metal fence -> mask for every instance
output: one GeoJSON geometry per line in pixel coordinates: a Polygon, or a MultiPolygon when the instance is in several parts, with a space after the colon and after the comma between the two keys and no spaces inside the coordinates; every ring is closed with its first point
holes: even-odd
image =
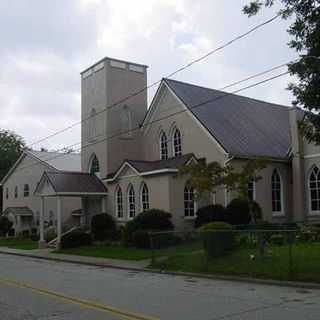
{"type": "Polygon", "coordinates": [[[241,276],[283,280],[312,281],[320,282],[320,229],[311,227],[297,230],[223,230],[179,232],[156,232],[150,233],[150,240],[152,267],[157,269],[179,271],[241,276]]]}

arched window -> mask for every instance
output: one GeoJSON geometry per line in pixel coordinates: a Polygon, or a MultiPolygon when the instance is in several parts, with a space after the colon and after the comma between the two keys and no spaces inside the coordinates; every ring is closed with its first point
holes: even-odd
{"type": "Polygon", "coordinates": [[[255,201],[255,181],[252,179],[248,184],[247,188],[247,192],[248,198],[250,201],[255,201]]]}
{"type": "Polygon", "coordinates": [[[181,133],[179,129],[177,128],[175,128],[173,132],[173,153],[174,157],[181,156],[182,154],[182,148],[181,133]]]}
{"type": "Polygon", "coordinates": [[[135,194],[134,189],[132,185],[129,186],[127,194],[127,198],[128,208],[127,206],[128,211],[128,215],[129,219],[131,219],[135,217],[135,194]]]}
{"type": "Polygon", "coordinates": [[[167,137],[165,133],[165,132],[162,131],[160,135],[160,158],[161,160],[165,160],[168,159],[168,152],[167,137]]]}
{"type": "Polygon", "coordinates": [[[314,211],[320,211],[320,170],[315,166],[311,172],[309,178],[309,186],[310,198],[311,210],[314,211]]]}
{"type": "Polygon", "coordinates": [[[122,219],[124,218],[123,209],[123,198],[122,191],[120,187],[119,186],[116,190],[116,215],[118,219],[122,219]]]}
{"type": "Polygon", "coordinates": [[[140,197],[141,205],[141,210],[144,211],[145,211],[149,209],[149,193],[147,185],[145,183],[142,185],[140,197]]]}
{"type": "Polygon", "coordinates": [[[27,184],[25,184],[24,187],[24,197],[29,197],[29,193],[30,193],[29,189],[29,185],[27,184]]]}
{"type": "Polygon", "coordinates": [[[276,214],[278,214],[282,212],[282,189],[281,178],[277,170],[276,169],[273,171],[272,178],[272,212],[276,214]]]}
{"type": "Polygon", "coordinates": [[[14,197],[17,198],[18,198],[18,186],[15,186],[14,193],[14,197]]]}
{"type": "Polygon", "coordinates": [[[184,189],[184,211],[185,217],[194,217],[196,208],[195,207],[195,199],[194,188],[188,183],[187,183],[184,189]]]}
{"type": "Polygon", "coordinates": [[[97,135],[97,124],[96,126],[97,114],[95,108],[92,108],[90,114],[88,121],[88,140],[91,141],[95,139],[97,135]]]}
{"type": "Polygon", "coordinates": [[[90,168],[89,172],[92,174],[101,172],[100,171],[100,167],[98,159],[95,154],[94,154],[90,163],[90,168]]]}

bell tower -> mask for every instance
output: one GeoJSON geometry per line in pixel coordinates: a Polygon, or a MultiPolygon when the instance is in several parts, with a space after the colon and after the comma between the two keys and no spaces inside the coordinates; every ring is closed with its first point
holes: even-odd
{"type": "Polygon", "coordinates": [[[147,110],[147,90],[140,90],[147,86],[147,66],[111,58],[104,58],[85,70],[81,74],[81,113],[82,125],[81,129],[82,147],[82,172],[89,172],[93,165],[100,170],[95,170],[100,177],[104,178],[109,174],[115,171],[125,159],[137,159],[142,158],[142,147],[140,130],[137,129],[142,122],[147,110]]]}

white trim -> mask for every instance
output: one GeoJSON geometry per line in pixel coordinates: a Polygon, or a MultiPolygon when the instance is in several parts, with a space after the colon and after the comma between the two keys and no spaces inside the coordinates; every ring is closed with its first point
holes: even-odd
{"type": "Polygon", "coordinates": [[[145,209],[148,210],[150,209],[150,196],[149,189],[146,183],[143,181],[140,186],[139,193],[139,202],[140,212],[146,211],[145,210],[143,207],[143,189],[145,186],[147,190],[148,204],[148,209],[145,209]]]}
{"type": "Polygon", "coordinates": [[[310,177],[315,167],[317,167],[320,171],[320,168],[315,164],[313,164],[309,170],[309,172],[307,176],[307,183],[308,201],[308,210],[307,215],[308,217],[315,216],[320,216],[320,211],[318,210],[313,211],[312,209],[311,198],[310,181],[310,177]]]}
{"type": "Polygon", "coordinates": [[[124,202],[122,189],[120,185],[117,185],[115,189],[115,196],[114,194],[115,202],[115,207],[116,219],[119,221],[125,221],[125,217],[124,202]],[[122,204],[121,202],[122,210],[122,217],[119,217],[118,204],[118,192],[121,191],[121,198],[122,204]]]}
{"type": "Polygon", "coordinates": [[[127,188],[126,192],[127,210],[127,219],[130,220],[134,219],[135,218],[137,214],[136,201],[136,193],[132,184],[130,183],[127,188]],[[134,216],[132,217],[130,217],[130,193],[131,189],[133,190],[134,208],[134,216]]]}
{"type": "Polygon", "coordinates": [[[303,158],[307,159],[320,157],[320,153],[316,154],[308,155],[305,155],[303,158]]]}
{"type": "Polygon", "coordinates": [[[123,169],[127,166],[135,172],[136,172],[137,175],[141,175],[139,173],[129,162],[125,161],[122,165],[118,170],[115,176],[111,179],[106,179],[106,181],[113,181],[117,179],[117,178],[120,174],[123,169]]]}
{"type": "Polygon", "coordinates": [[[272,171],[271,180],[271,209],[272,207],[272,179],[274,171],[276,171],[280,179],[280,189],[281,195],[280,199],[281,203],[281,211],[273,211],[272,209],[272,217],[284,217],[285,215],[284,195],[283,181],[282,176],[279,169],[278,168],[274,168],[272,171]]]}

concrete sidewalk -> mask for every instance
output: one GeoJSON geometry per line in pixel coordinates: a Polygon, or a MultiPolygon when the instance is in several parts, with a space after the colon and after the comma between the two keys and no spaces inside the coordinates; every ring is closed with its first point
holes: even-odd
{"type": "Polygon", "coordinates": [[[70,255],[53,253],[54,249],[45,249],[27,250],[13,249],[4,247],[0,247],[0,253],[34,258],[65,262],[105,267],[112,267],[121,269],[142,270],[147,267],[150,263],[150,259],[137,261],[127,260],[122,260],[103,258],[90,257],[86,256],[70,255]]]}

